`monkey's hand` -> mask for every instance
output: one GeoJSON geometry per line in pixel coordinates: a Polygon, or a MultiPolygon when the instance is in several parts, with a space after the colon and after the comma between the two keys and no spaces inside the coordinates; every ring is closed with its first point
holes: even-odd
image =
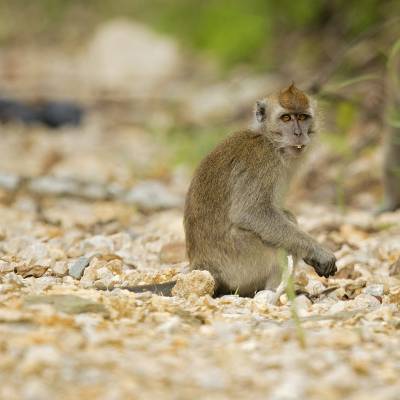
{"type": "Polygon", "coordinates": [[[303,259],[305,262],[313,267],[319,276],[323,276],[327,278],[327,277],[335,275],[337,271],[336,262],[336,258],[334,254],[329,250],[325,249],[322,247],[318,247],[314,249],[313,253],[303,259]]]}

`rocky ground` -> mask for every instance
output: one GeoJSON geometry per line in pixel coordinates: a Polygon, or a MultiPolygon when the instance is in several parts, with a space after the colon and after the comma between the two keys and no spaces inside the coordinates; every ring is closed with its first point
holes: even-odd
{"type": "Polygon", "coordinates": [[[0,65],[5,80],[1,85],[11,93],[20,93],[28,87],[32,94],[77,95],[92,105],[83,126],[54,131],[37,126],[6,125],[0,130],[0,399],[14,400],[81,399],[258,399],[285,400],[400,399],[400,212],[374,217],[370,209],[377,204],[380,168],[378,151],[364,152],[349,160],[338,176],[339,161],[325,149],[302,180],[307,182],[296,193],[299,225],[336,253],[339,271],[333,279],[320,278],[303,262],[296,271],[296,285],[300,294],[295,301],[299,322],[293,322],[293,308],[285,294],[275,306],[268,303],[265,291],[250,299],[232,295],[215,299],[210,296],[212,282],[201,274],[180,283],[174,297],[130,293],[124,286],[180,279],[187,266],[182,225],[182,205],[191,171],[168,166],[169,148],[148,132],[170,129],[179,117],[189,126],[233,119],[242,113],[268,86],[269,79],[238,77],[229,84],[184,80],[179,87],[173,79],[180,59],[177,48],[136,26],[135,30],[124,22],[97,34],[87,52],[93,62],[65,59],[59,53],[41,54],[37,49],[5,52],[0,65]],[[141,64],[120,54],[132,54],[145,43],[158,56],[143,64],[135,79],[142,85],[130,88],[123,101],[118,97],[132,79],[130,66],[139,68],[141,64]],[[81,65],[99,72],[77,86],[81,65]],[[120,44],[133,45],[132,51],[121,51],[120,44]],[[162,71],[148,71],[149,66],[162,65],[162,71]],[[108,114],[101,109],[104,99],[108,100],[108,114]],[[149,87],[142,76],[143,72],[150,73],[149,87]],[[159,100],[162,93],[171,93],[173,98],[159,100]],[[171,110],[160,100],[173,102],[171,110]],[[232,109],[232,97],[240,108],[232,109]],[[140,40],[132,41],[130,35],[139,35],[140,40]],[[331,205],[337,196],[337,208],[331,205]]]}
{"type": "Polygon", "coordinates": [[[286,294],[281,297],[278,305],[269,305],[262,293],[253,299],[228,296],[215,299],[207,295],[188,295],[184,290],[169,298],[148,294],[134,294],[117,287],[133,284],[169,281],[186,268],[181,203],[188,178],[172,179],[162,184],[163,191],[148,193],[149,181],[140,179],[128,171],[148,170],[159,148],[141,132],[101,134],[101,130],[82,128],[79,147],[75,132],[67,130],[56,133],[42,129],[25,132],[11,126],[3,129],[2,146],[5,155],[1,162],[3,173],[24,176],[50,176],[50,186],[67,176],[81,182],[94,181],[106,188],[113,184],[127,189],[131,186],[140,193],[131,201],[118,197],[94,199],[74,192],[32,190],[26,186],[8,188],[3,175],[0,211],[0,399],[71,399],[82,398],[111,399],[134,398],[192,399],[196,398],[309,399],[399,399],[400,388],[400,212],[378,216],[352,209],[342,214],[329,207],[303,202],[298,209],[300,225],[337,252],[339,272],[335,278],[320,278],[305,264],[299,265],[295,283],[303,293],[296,301],[301,326],[294,324],[286,294]],[[139,146],[144,149],[134,161],[122,155],[139,146]],[[78,164],[87,154],[86,163],[78,164]],[[171,195],[178,202],[171,205],[171,195]]]}

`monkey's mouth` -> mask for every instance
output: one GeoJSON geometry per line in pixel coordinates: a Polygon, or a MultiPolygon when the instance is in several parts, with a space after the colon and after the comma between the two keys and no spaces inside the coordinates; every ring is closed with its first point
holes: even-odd
{"type": "Polygon", "coordinates": [[[293,150],[297,153],[301,153],[306,147],[305,145],[297,145],[295,146],[291,146],[293,150]]]}

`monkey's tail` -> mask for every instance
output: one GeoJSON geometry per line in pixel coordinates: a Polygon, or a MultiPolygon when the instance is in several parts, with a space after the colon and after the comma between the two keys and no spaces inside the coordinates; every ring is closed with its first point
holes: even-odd
{"type": "MultiPolygon", "coordinates": [[[[118,288],[123,289],[136,293],[152,292],[151,293],[163,296],[171,297],[172,295],[172,290],[176,283],[175,279],[174,281],[170,281],[163,283],[155,284],[138,285],[136,286],[120,287],[118,288]]],[[[109,290],[106,288],[102,288],[98,290],[109,290]]]]}

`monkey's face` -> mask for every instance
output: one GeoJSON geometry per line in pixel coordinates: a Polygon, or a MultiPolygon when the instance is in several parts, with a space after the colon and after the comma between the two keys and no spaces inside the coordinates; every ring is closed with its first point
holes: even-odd
{"type": "Polygon", "coordinates": [[[278,105],[272,106],[269,115],[267,109],[268,105],[264,105],[264,110],[262,102],[258,102],[257,105],[256,115],[257,121],[262,123],[268,136],[276,143],[278,148],[283,149],[287,154],[296,156],[304,152],[307,147],[310,143],[314,132],[314,117],[311,109],[288,110],[278,105]]]}
{"type": "Polygon", "coordinates": [[[284,148],[290,152],[288,153],[294,155],[302,153],[309,144],[311,140],[310,135],[312,135],[313,119],[311,114],[304,110],[293,112],[283,110],[275,117],[275,121],[271,125],[275,127],[272,130],[275,135],[274,139],[279,145],[279,147],[284,148]]]}
{"type": "Polygon", "coordinates": [[[296,156],[304,152],[304,151],[310,143],[314,130],[314,103],[302,92],[292,84],[290,87],[278,93],[278,95],[272,96],[256,103],[256,119],[258,124],[262,126],[262,129],[268,136],[285,154],[296,156]]]}

